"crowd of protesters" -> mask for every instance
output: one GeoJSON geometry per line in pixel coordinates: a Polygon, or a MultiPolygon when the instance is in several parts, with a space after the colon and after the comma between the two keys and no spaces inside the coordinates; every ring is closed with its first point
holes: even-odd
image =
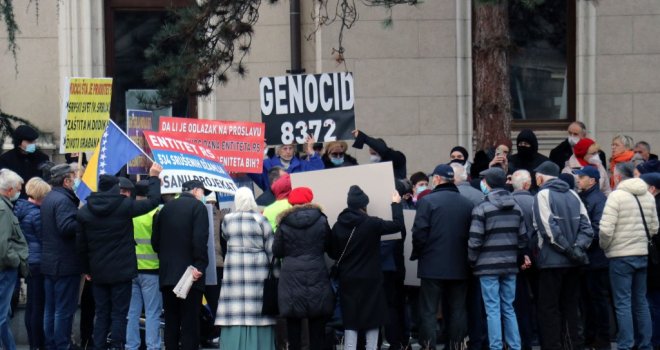
{"type": "Polygon", "coordinates": [[[14,130],[14,149],[0,156],[0,345],[5,350],[16,348],[9,324],[16,304],[12,299],[22,276],[27,284],[25,320],[30,349],[67,350],[75,347],[101,349],[196,349],[218,337],[220,349],[331,349],[338,341],[347,349],[377,349],[388,343],[390,349],[406,349],[414,339],[424,350],[443,344],[446,349],[529,349],[538,344],[543,349],[609,349],[614,341],[619,349],[660,349],[660,254],[658,247],[660,183],[660,164],[649,143],[619,134],[612,139],[610,159],[579,121],[569,125],[567,138],[550,152],[549,158],[539,153],[538,139],[532,130],[520,131],[513,145],[508,139],[476,153],[471,161],[466,147],[456,146],[448,152],[447,162],[408,175],[405,154],[360,131],[353,131],[355,149],[367,145],[370,163],[391,162],[395,179],[390,221],[369,214],[370,197],[356,184],[338,197],[345,209],[335,218],[328,218],[308,187],[292,188],[289,174],[358,165],[343,140],[317,145],[309,137],[300,156],[295,145],[280,145],[264,162],[264,172],[249,175],[262,192],[257,198],[249,188],[238,188],[231,213],[219,213],[215,196],[198,180],[185,182],[179,195],[160,195],[160,165],[153,164],[146,179],[134,182],[124,176],[100,175],[97,190],[82,204],[75,194],[83,172],[75,155],[66,155],[73,162],[54,165],[36,146],[37,132],[25,125],[14,130]],[[266,312],[264,286],[272,274],[278,276],[276,313],[266,312]],[[206,285],[209,232],[214,234],[217,286],[206,285]],[[188,268],[195,282],[185,298],[178,297],[173,290],[188,268]],[[407,260],[416,264],[420,286],[404,286],[407,260]],[[72,340],[73,322],[79,304],[82,312],[80,341],[72,340]],[[413,227],[405,228],[403,210],[416,210],[413,227]],[[382,241],[380,236],[401,232],[401,239],[382,241]],[[411,240],[412,254],[404,257],[404,240],[411,240]],[[208,210],[214,210],[215,222],[209,222],[208,210]],[[144,314],[144,340],[139,333],[144,314]],[[203,331],[205,322],[211,322],[210,332],[203,331]]]}

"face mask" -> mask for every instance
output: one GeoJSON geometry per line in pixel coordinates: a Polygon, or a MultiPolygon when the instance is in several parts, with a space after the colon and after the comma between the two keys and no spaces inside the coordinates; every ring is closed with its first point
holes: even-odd
{"type": "Polygon", "coordinates": [[[418,194],[426,190],[427,188],[427,186],[420,186],[416,188],[416,193],[418,194]]]}
{"type": "Polygon", "coordinates": [[[200,199],[200,201],[204,204],[206,204],[206,196],[204,195],[202,195],[200,199]]]}
{"type": "Polygon", "coordinates": [[[20,191],[17,191],[10,199],[11,202],[15,202],[19,199],[20,195],[20,191]]]}
{"type": "Polygon", "coordinates": [[[576,136],[569,136],[568,139],[568,141],[571,146],[575,146],[580,140],[580,138],[576,136]]]}
{"type": "Polygon", "coordinates": [[[593,155],[587,159],[588,163],[593,164],[600,164],[601,162],[600,157],[597,155],[593,155]]]}
{"type": "Polygon", "coordinates": [[[342,165],[344,162],[344,158],[343,156],[338,158],[330,157],[331,163],[337,166],[338,166],[342,165]]]}
{"type": "Polygon", "coordinates": [[[72,191],[76,192],[79,187],[81,183],[81,179],[79,178],[75,178],[72,191]]]}
{"type": "Polygon", "coordinates": [[[489,191],[489,190],[483,181],[481,181],[480,183],[480,187],[483,194],[484,192],[484,195],[488,195],[489,191]]]}
{"type": "Polygon", "coordinates": [[[28,144],[25,149],[25,152],[30,153],[34,153],[36,150],[36,144],[34,143],[30,143],[32,144],[28,144]]]}
{"type": "Polygon", "coordinates": [[[379,155],[375,155],[373,154],[371,155],[370,156],[370,162],[373,163],[377,163],[381,161],[381,157],[379,155]]]}
{"type": "Polygon", "coordinates": [[[534,154],[531,147],[522,146],[518,146],[518,153],[520,157],[527,160],[533,158],[534,154]]]}

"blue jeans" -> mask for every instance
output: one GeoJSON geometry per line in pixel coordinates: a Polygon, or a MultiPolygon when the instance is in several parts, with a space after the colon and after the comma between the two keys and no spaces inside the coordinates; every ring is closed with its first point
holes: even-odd
{"type": "Polygon", "coordinates": [[[651,343],[652,329],[650,313],[646,298],[647,280],[647,256],[630,256],[610,259],[609,270],[616,316],[619,329],[617,340],[617,348],[621,350],[631,349],[636,345],[638,350],[647,350],[652,348],[651,343]]]}
{"type": "Polygon", "coordinates": [[[145,312],[145,338],[147,350],[161,349],[160,326],[160,317],[162,310],[162,298],[159,286],[159,278],[158,274],[146,274],[140,273],[132,282],[132,291],[130,305],[128,313],[128,321],[126,333],[126,349],[131,350],[136,350],[140,347],[141,341],[139,329],[139,321],[142,311],[143,305],[145,312]]]}
{"type": "Polygon", "coordinates": [[[40,273],[40,264],[29,264],[30,275],[26,278],[27,290],[27,300],[25,308],[25,324],[28,336],[30,348],[35,349],[37,348],[42,349],[44,346],[44,329],[43,325],[44,315],[44,276],[40,273]]]}
{"type": "Polygon", "coordinates": [[[11,300],[18,276],[18,272],[16,268],[5,269],[0,270],[0,345],[5,350],[16,350],[16,345],[11,330],[9,317],[11,310],[11,305],[10,307],[11,300]]]}
{"type": "Polygon", "coordinates": [[[508,274],[506,275],[488,275],[480,276],[481,288],[485,308],[487,316],[489,345],[490,349],[497,350],[503,349],[502,336],[502,325],[504,325],[504,338],[510,349],[515,350],[521,350],[521,344],[516,315],[513,306],[513,302],[515,298],[516,284],[516,274],[508,274]]]}
{"type": "Polygon", "coordinates": [[[44,283],[45,298],[44,319],[44,325],[45,347],[49,350],[68,350],[70,347],[73,321],[76,310],[81,279],[79,274],[74,275],[64,276],[59,277],[51,276],[45,276],[44,283]]]}

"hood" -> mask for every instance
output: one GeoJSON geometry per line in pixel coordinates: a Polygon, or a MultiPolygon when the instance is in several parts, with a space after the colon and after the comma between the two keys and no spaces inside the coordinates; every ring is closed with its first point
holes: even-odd
{"type": "Polygon", "coordinates": [[[280,213],[277,217],[277,221],[280,225],[284,224],[296,228],[307,228],[313,225],[323,214],[320,207],[315,204],[307,203],[309,204],[296,205],[280,213]]]}
{"type": "Polygon", "coordinates": [[[530,129],[524,129],[519,133],[517,137],[516,144],[517,146],[521,141],[525,141],[528,142],[531,146],[530,154],[531,153],[537,153],[538,149],[538,141],[536,136],[534,132],[530,129]]]}
{"type": "Polygon", "coordinates": [[[619,183],[618,187],[615,189],[625,191],[637,196],[645,194],[648,190],[648,186],[645,181],[639,178],[628,179],[623,181],[619,183]]]}
{"type": "Polygon", "coordinates": [[[287,198],[292,189],[291,185],[290,174],[285,174],[278,179],[271,185],[271,189],[277,200],[279,200],[287,198]]]}
{"type": "Polygon", "coordinates": [[[19,199],[14,205],[14,215],[21,221],[27,216],[29,212],[35,209],[39,210],[38,206],[24,199],[19,199]]]}
{"type": "Polygon", "coordinates": [[[544,189],[548,189],[552,191],[559,192],[566,192],[570,189],[568,184],[562,180],[557,178],[555,178],[543,184],[540,189],[542,190],[544,189]]]}
{"type": "Polygon", "coordinates": [[[511,209],[515,206],[515,202],[512,195],[508,191],[504,189],[496,189],[491,191],[487,196],[488,201],[494,205],[499,209],[507,210],[511,209]]]}
{"type": "Polygon", "coordinates": [[[367,218],[368,216],[367,214],[357,209],[345,208],[339,215],[337,219],[337,223],[341,223],[343,225],[351,227],[355,227],[367,218]]]}
{"type": "Polygon", "coordinates": [[[94,192],[88,197],[87,202],[87,206],[92,213],[97,216],[107,216],[116,210],[119,205],[126,197],[117,193],[101,192],[94,192]]]}

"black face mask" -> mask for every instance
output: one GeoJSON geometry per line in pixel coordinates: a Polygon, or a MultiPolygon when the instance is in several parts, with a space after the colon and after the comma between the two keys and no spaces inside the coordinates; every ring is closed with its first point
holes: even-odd
{"type": "Polygon", "coordinates": [[[518,145],[517,149],[518,151],[518,153],[522,159],[524,159],[528,160],[533,158],[535,152],[531,149],[533,148],[529,146],[524,146],[518,145]]]}
{"type": "Polygon", "coordinates": [[[457,163],[464,166],[466,164],[466,160],[456,159],[452,159],[454,160],[451,160],[449,164],[456,163],[457,163]]]}

